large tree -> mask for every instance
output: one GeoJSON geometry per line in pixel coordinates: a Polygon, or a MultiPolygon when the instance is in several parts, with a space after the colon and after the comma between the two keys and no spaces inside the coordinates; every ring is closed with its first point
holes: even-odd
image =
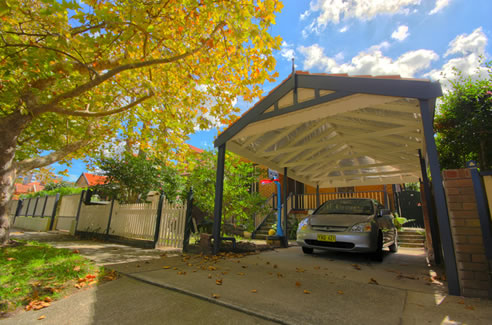
{"type": "Polygon", "coordinates": [[[437,134],[436,140],[442,169],[455,168],[465,168],[468,160],[477,160],[481,169],[492,169],[492,69],[490,63],[484,63],[479,68],[475,77],[466,76],[456,69],[454,79],[450,81],[451,88],[444,96],[435,119],[435,127],[437,134]]]}
{"type": "Polygon", "coordinates": [[[248,101],[260,95],[261,91],[258,85],[275,77],[271,72],[276,64],[271,51],[279,48],[280,39],[269,35],[268,31],[282,5],[276,0],[81,0],[1,0],[0,13],[0,245],[8,240],[8,221],[5,208],[11,196],[13,184],[17,174],[59,161],[64,162],[96,152],[99,147],[117,135],[131,144],[139,143],[142,150],[163,156],[182,143],[185,136],[193,131],[194,127],[209,128],[213,119],[225,124],[234,118],[233,102],[239,95],[248,101]]]}

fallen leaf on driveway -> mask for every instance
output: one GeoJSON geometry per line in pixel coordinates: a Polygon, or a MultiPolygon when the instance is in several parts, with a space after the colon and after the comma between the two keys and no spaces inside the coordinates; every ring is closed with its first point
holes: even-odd
{"type": "Polygon", "coordinates": [[[173,270],[177,270],[177,267],[173,267],[173,270]]]}
{"type": "Polygon", "coordinates": [[[273,266],[273,268],[277,268],[278,267],[275,263],[273,266]]]}
{"type": "Polygon", "coordinates": [[[45,297],[44,301],[47,302],[52,302],[53,301],[51,297],[45,297]]]}
{"type": "Polygon", "coordinates": [[[465,309],[471,310],[475,310],[476,309],[472,306],[470,305],[466,305],[468,306],[465,306],[465,309]]]}
{"type": "Polygon", "coordinates": [[[220,295],[216,294],[212,294],[212,297],[216,299],[220,298],[220,295]]]}
{"type": "Polygon", "coordinates": [[[216,267],[212,266],[208,266],[208,270],[212,271],[216,270],[216,267]]]}
{"type": "Polygon", "coordinates": [[[42,320],[46,318],[46,316],[45,315],[41,315],[38,319],[38,320],[42,320]]]}
{"type": "Polygon", "coordinates": [[[464,304],[466,303],[462,300],[458,301],[458,304],[464,304]]]}
{"type": "Polygon", "coordinates": [[[254,289],[250,291],[253,293],[257,293],[257,291],[258,290],[254,289]]]}
{"type": "Polygon", "coordinates": [[[267,265],[271,263],[269,262],[268,260],[266,263],[267,265]]]}
{"type": "Polygon", "coordinates": [[[295,284],[298,288],[299,287],[301,286],[301,283],[297,281],[295,284]]]}
{"type": "Polygon", "coordinates": [[[170,266],[164,266],[161,268],[165,269],[169,269],[172,267],[170,266]]]}
{"type": "Polygon", "coordinates": [[[246,274],[242,272],[239,272],[238,275],[243,276],[246,274]]]}
{"type": "Polygon", "coordinates": [[[339,290],[336,292],[341,295],[345,294],[344,293],[343,291],[339,290]]]}
{"type": "Polygon", "coordinates": [[[320,268],[320,266],[314,266],[315,271],[316,270],[319,270],[320,268]]]}
{"type": "Polygon", "coordinates": [[[373,278],[371,278],[368,283],[370,284],[379,285],[379,283],[373,278]]]}
{"type": "Polygon", "coordinates": [[[212,278],[212,274],[208,274],[208,278],[211,279],[212,278]]]}
{"type": "Polygon", "coordinates": [[[357,264],[352,264],[353,267],[357,270],[361,270],[361,267],[357,264]]]}
{"type": "Polygon", "coordinates": [[[176,274],[181,275],[186,275],[186,272],[184,271],[180,271],[176,274]]]}
{"type": "Polygon", "coordinates": [[[280,273],[277,273],[277,277],[280,278],[284,277],[284,275],[280,273]]]}
{"type": "Polygon", "coordinates": [[[300,273],[305,272],[305,270],[301,268],[296,268],[296,272],[300,273]]]}
{"type": "Polygon", "coordinates": [[[312,293],[308,290],[304,290],[303,293],[305,294],[309,294],[312,293]]]}
{"type": "Polygon", "coordinates": [[[249,266],[243,265],[242,264],[242,268],[247,268],[249,266]]]}
{"type": "Polygon", "coordinates": [[[222,285],[223,280],[221,279],[217,279],[216,281],[216,285],[222,285]]]}

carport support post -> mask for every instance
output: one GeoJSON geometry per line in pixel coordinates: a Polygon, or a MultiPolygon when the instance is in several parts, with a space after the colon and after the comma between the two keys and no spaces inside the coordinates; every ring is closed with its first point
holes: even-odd
{"type": "Polygon", "coordinates": [[[453,245],[453,241],[444,191],[436,146],[434,138],[433,125],[433,120],[431,108],[431,104],[428,99],[419,99],[426,147],[433,184],[433,188],[441,240],[441,243],[443,247],[444,261],[448,283],[448,290],[450,295],[460,295],[460,288],[455,254],[453,245]]]}
{"type": "Polygon", "coordinates": [[[420,149],[418,151],[420,160],[422,177],[422,181],[424,188],[424,192],[429,219],[429,222],[431,229],[430,229],[432,237],[432,241],[434,252],[434,260],[437,265],[441,264],[441,249],[438,237],[437,225],[435,223],[436,217],[435,219],[434,211],[432,207],[432,197],[430,191],[429,180],[427,175],[427,171],[425,163],[425,159],[422,157],[422,153],[420,149]]]}
{"type": "Polygon", "coordinates": [[[215,194],[214,217],[213,230],[213,237],[214,241],[213,246],[213,254],[218,254],[220,247],[220,233],[222,213],[223,193],[224,170],[225,160],[225,143],[220,145],[218,149],[217,162],[216,177],[215,194]]]}
{"type": "Polygon", "coordinates": [[[284,166],[283,192],[284,196],[283,200],[284,214],[284,224],[283,228],[284,232],[284,244],[283,242],[284,247],[288,247],[288,234],[287,223],[288,213],[287,209],[288,209],[287,203],[288,191],[288,168],[284,166]]]}
{"type": "Polygon", "coordinates": [[[320,197],[319,184],[317,184],[316,189],[316,208],[319,208],[320,204],[320,197]]]}

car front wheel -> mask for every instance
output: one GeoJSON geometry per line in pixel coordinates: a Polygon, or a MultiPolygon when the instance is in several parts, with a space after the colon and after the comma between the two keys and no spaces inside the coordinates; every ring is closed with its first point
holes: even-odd
{"type": "Polygon", "coordinates": [[[302,247],[302,249],[303,253],[308,254],[313,254],[313,248],[306,247],[302,247]]]}
{"type": "Polygon", "coordinates": [[[389,248],[390,252],[394,253],[398,252],[398,241],[396,236],[395,239],[392,245],[389,246],[389,248]]]}

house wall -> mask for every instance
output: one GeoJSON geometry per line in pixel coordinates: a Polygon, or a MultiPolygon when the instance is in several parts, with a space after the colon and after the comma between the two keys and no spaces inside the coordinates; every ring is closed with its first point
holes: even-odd
{"type": "Polygon", "coordinates": [[[488,292],[491,285],[488,274],[488,269],[477,206],[472,178],[469,169],[443,170],[443,178],[451,228],[461,290],[462,296],[475,297],[488,297],[488,292]]]}
{"type": "Polygon", "coordinates": [[[89,185],[83,176],[79,177],[79,178],[75,184],[78,187],[88,187],[89,185]]]}

